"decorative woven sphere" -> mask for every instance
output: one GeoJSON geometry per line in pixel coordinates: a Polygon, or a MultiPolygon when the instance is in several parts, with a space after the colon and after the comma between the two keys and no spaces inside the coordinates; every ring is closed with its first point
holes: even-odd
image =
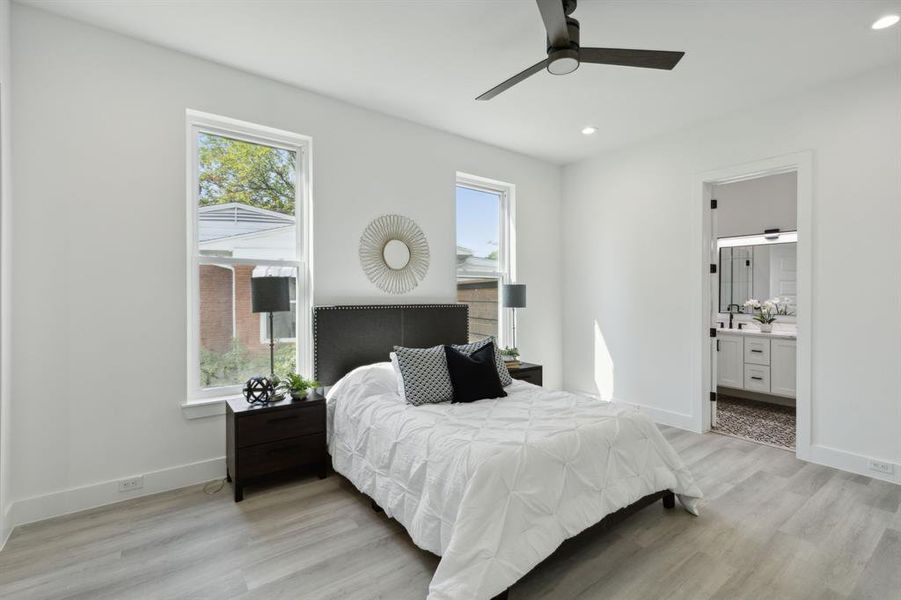
{"type": "Polygon", "coordinates": [[[273,399],[274,391],[274,386],[268,377],[251,377],[246,383],[243,389],[244,396],[248,403],[254,404],[259,403],[264,404],[269,402],[273,399]]]}

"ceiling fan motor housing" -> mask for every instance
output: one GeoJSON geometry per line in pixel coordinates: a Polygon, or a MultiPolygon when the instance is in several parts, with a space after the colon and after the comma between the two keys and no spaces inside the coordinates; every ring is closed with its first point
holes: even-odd
{"type": "Polygon", "coordinates": [[[547,43],[547,54],[549,62],[546,68],[549,73],[557,75],[563,75],[571,73],[579,67],[579,58],[580,26],[577,19],[570,17],[566,17],[568,32],[569,32],[570,42],[568,46],[564,48],[555,48],[548,38],[547,43]]]}

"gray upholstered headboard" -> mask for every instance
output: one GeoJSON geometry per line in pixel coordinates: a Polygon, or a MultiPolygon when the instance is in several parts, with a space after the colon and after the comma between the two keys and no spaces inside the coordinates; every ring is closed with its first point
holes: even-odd
{"type": "Polygon", "coordinates": [[[313,316],[314,376],[322,385],[332,385],[353,369],[363,365],[386,361],[394,346],[427,347],[444,344],[460,344],[468,342],[468,306],[464,304],[410,304],[406,305],[347,305],[314,307],[313,316]]]}

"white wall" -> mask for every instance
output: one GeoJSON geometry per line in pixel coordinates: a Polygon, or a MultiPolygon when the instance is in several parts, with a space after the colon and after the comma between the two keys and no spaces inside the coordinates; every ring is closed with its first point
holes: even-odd
{"type": "Polygon", "coordinates": [[[10,62],[11,0],[0,0],[0,549],[5,542],[11,528],[8,516],[10,501],[10,479],[11,475],[10,454],[11,437],[10,416],[10,325],[10,284],[11,230],[9,217],[11,204],[10,149],[10,62]]]}
{"type": "Polygon", "coordinates": [[[13,340],[14,456],[12,484],[17,522],[122,497],[108,481],[134,474],[162,471],[148,478],[157,486],[171,485],[223,471],[224,437],[223,417],[186,420],[179,407],[186,390],[185,237],[185,108],[197,109],[309,135],[313,137],[314,266],[316,303],[455,301],[455,173],[459,170],[516,184],[519,280],[529,284],[529,308],[521,314],[520,337],[525,359],[543,363],[549,386],[561,384],[560,167],[356,107],[15,4],[13,11],[14,143],[16,245],[13,266],[15,317],[13,340]],[[432,260],[427,277],[413,293],[398,298],[380,293],[363,275],[357,256],[359,235],[372,218],[393,211],[415,219],[429,238],[432,260]]]}
{"type": "MultiPolygon", "coordinates": [[[[699,333],[690,328],[700,307],[692,305],[702,259],[694,252],[700,232],[693,222],[693,183],[700,173],[809,149],[813,152],[812,426],[812,441],[833,464],[864,472],[866,455],[901,463],[901,399],[898,390],[901,282],[901,118],[901,69],[894,65],[872,72],[566,167],[564,171],[564,385],[570,389],[605,392],[622,400],[645,405],[661,420],[687,425],[695,422],[691,382],[695,365],[689,349],[699,333]]],[[[896,467],[895,481],[901,481],[901,467],[896,467]]]]}
{"type": "Polygon", "coordinates": [[[791,231],[797,229],[797,174],[793,172],[763,177],[726,184],[713,186],[713,197],[717,199],[717,237],[725,237],[756,234],[762,233],[767,229],[779,228],[783,231],[791,231]]]}

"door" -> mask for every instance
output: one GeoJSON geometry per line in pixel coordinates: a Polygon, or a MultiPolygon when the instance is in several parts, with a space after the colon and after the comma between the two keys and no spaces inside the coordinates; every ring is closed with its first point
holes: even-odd
{"type": "MultiPolygon", "coordinates": [[[[709,277],[710,303],[709,310],[710,326],[715,328],[720,308],[720,281],[724,265],[720,263],[720,258],[717,243],[717,200],[713,198],[713,187],[707,183],[705,187],[706,195],[705,199],[707,212],[709,216],[710,233],[709,262],[714,268],[710,269],[711,273],[709,277]]],[[[718,362],[719,338],[710,338],[710,368],[707,374],[709,387],[710,427],[717,427],[717,408],[716,395],[718,379],[718,362]]],[[[719,330],[713,329],[713,335],[719,334],[719,330]]]]}
{"type": "Polygon", "coordinates": [[[716,345],[718,349],[716,362],[717,366],[717,385],[732,388],[740,389],[744,388],[743,357],[743,338],[739,335],[730,335],[719,332],[716,345]]]}

